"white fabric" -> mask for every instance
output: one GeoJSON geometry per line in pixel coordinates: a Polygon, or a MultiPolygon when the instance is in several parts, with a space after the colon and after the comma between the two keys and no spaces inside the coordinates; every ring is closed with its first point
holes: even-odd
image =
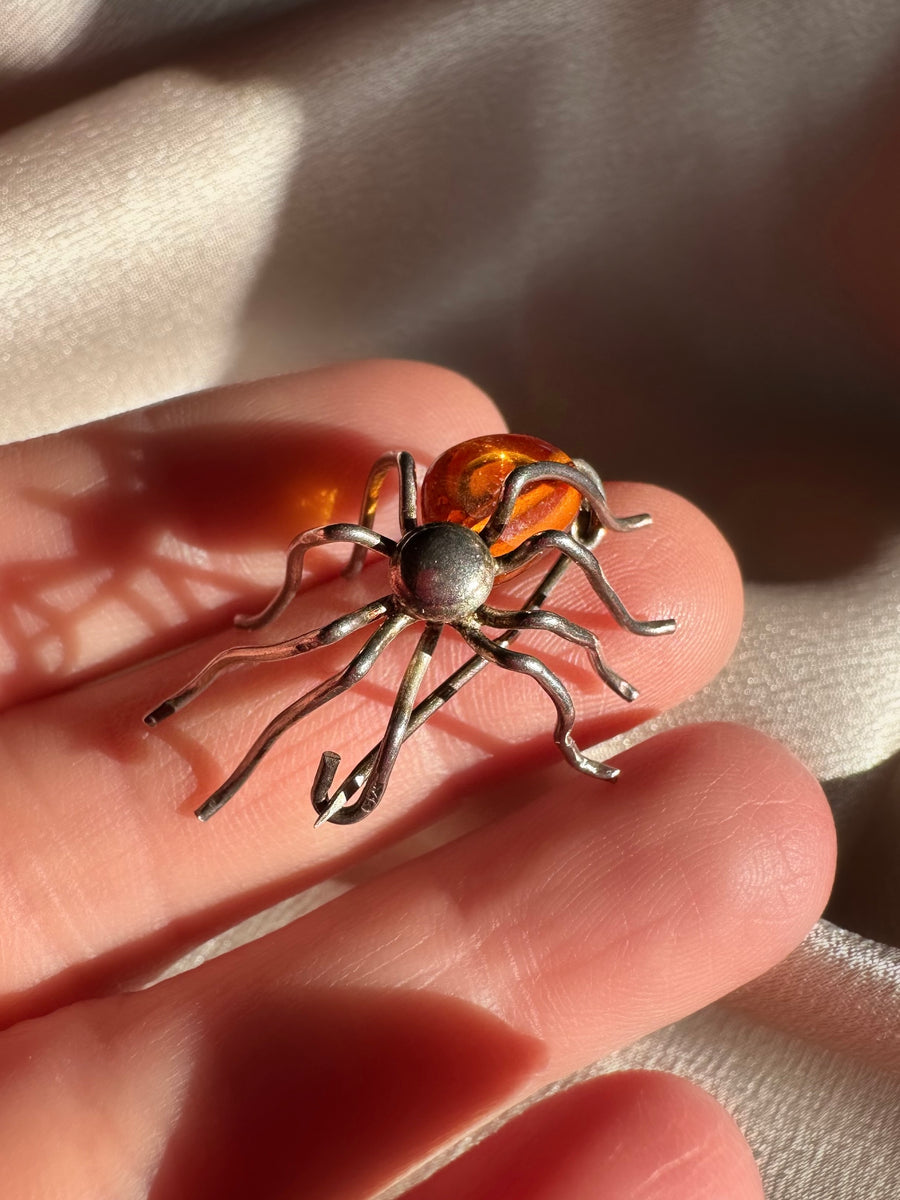
{"type": "Polygon", "coordinates": [[[760,1160],[771,1200],[893,1200],[900,1175],[900,900],[896,886],[900,853],[900,542],[896,538],[900,300],[895,201],[900,13],[896,0],[412,0],[365,4],[193,0],[143,5],[84,0],[23,0],[0,6],[0,439],[31,437],[213,384],[365,354],[425,357],[468,372],[501,401],[513,427],[547,436],[614,475],[641,475],[679,488],[706,506],[735,542],[749,577],[747,630],[735,661],[704,695],[660,722],[718,716],[751,722],[785,740],[827,782],[842,836],[842,867],[831,916],[811,937],[785,964],[735,996],[601,1064],[648,1063],[697,1077],[735,1111],[760,1160]]]}

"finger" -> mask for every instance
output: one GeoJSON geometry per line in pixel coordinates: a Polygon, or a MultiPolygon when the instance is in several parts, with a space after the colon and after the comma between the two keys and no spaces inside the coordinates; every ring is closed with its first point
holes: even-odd
{"type": "MultiPolygon", "coordinates": [[[[489,779],[502,780],[526,761],[554,759],[552,706],[533,682],[490,667],[408,743],[394,772],[389,796],[375,815],[355,826],[313,828],[308,797],[321,751],[340,750],[347,770],[382,736],[400,676],[412,647],[402,635],[364,682],[284,736],[238,797],[204,827],[190,815],[223,780],[269,719],[313,685],[344,667],[354,652],[347,641],[285,666],[268,664],[222,680],[190,706],[148,734],[142,715],[188,680],[229,638],[213,639],[171,658],[7,714],[0,725],[0,769],[6,782],[0,805],[5,834],[0,933],[21,949],[4,962],[0,990],[11,1013],[31,1013],[110,986],[250,912],[313,883],[447,810],[489,779]]],[[[641,699],[631,707],[598,681],[568,642],[554,649],[546,635],[535,635],[535,649],[575,688],[580,714],[576,735],[587,746],[692,694],[725,664],[740,621],[740,582],[730,551],[713,526],[691,504],[659,489],[625,485],[610,492],[625,510],[651,508],[654,526],[609,540],[606,562],[610,578],[622,578],[637,611],[675,616],[679,628],[668,638],[642,639],[616,627],[602,631],[609,661],[643,688],[641,699]]],[[[302,604],[304,628],[320,625],[386,591],[377,565],[359,578],[315,587],[302,604]]],[[[596,597],[576,571],[561,587],[561,607],[576,612],[581,625],[596,621],[596,597]]],[[[450,630],[438,647],[427,688],[468,652],[450,630]]],[[[597,803],[622,804],[622,796],[593,784],[597,803]]],[[[289,611],[271,637],[286,637],[299,615],[289,611]]]]}
{"type": "Polygon", "coordinates": [[[602,1076],[535,1105],[405,1195],[407,1200],[494,1200],[514,1194],[517,1200],[577,1200],[601,1196],[607,1200],[697,1200],[701,1197],[721,1197],[730,1200],[764,1200],[760,1178],[751,1151],[731,1117],[705,1092],[681,1078],[656,1072],[632,1072],[602,1076]]]}
{"type": "Polygon", "coordinates": [[[71,1007],[0,1036],[0,1068],[7,1086],[0,1112],[0,1148],[9,1178],[26,1180],[33,1194],[98,1195],[127,1169],[137,1195],[160,1170],[191,1185],[165,1195],[237,1195],[256,1161],[263,1183],[271,1171],[282,1195],[298,1191],[324,1198],[369,1195],[490,1114],[667,1022],[677,1019],[766,969],[800,940],[824,905],[833,866],[835,838],[821,788],[787,752],[757,733],[727,725],[674,730],[622,756],[624,806],[600,805],[590,784],[555,771],[536,800],[509,816],[371,881],[268,937],[145,991],[71,1007]],[[97,1139],[92,1129],[115,1113],[116,1139],[97,1139]],[[53,1157],[34,1152],[49,1126],[57,1132],[53,1157]],[[257,1132],[262,1139],[258,1160],[249,1159],[257,1132]]]}
{"type": "MultiPolygon", "coordinates": [[[[454,442],[504,427],[495,406],[473,385],[453,373],[426,364],[378,361],[350,364],[202,393],[41,439],[0,448],[0,706],[34,698],[111,667],[119,667],[228,624],[235,609],[251,604],[281,576],[284,548],[296,533],[328,522],[358,519],[362,482],[374,458],[387,448],[403,445],[425,462],[454,442]]],[[[310,559],[311,578],[334,574],[339,560],[325,553],[310,559]]],[[[388,503],[378,517],[388,531],[396,523],[395,504],[388,503]]]]}

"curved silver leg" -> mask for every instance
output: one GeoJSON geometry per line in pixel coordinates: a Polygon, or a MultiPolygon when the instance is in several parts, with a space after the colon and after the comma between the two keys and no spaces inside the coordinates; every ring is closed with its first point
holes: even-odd
{"type": "Polygon", "coordinates": [[[574,705],[571,696],[559,678],[536,657],[504,648],[484,635],[477,627],[460,623],[454,626],[473,650],[495,664],[505,669],[528,675],[535,679],[552,700],[557,710],[557,720],[554,739],[567,761],[578,770],[597,778],[612,780],[618,776],[620,770],[589,758],[580,751],[572,735],[575,717],[574,705]]]}
{"type": "Polygon", "coordinates": [[[144,717],[145,725],[155,726],[191,702],[208,687],[222,672],[245,663],[271,662],[285,660],[338,641],[389,612],[393,606],[393,597],[385,596],[368,604],[321,627],[279,643],[265,646],[250,646],[229,648],[216,656],[179,692],[164,701],[144,717]]]}
{"type": "Polygon", "coordinates": [[[239,615],[234,618],[235,625],[241,628],[256,629],[266,625],[280,615],[297,593],[301,583],[304,559],[308,550],[316,546],[338,542],[354,543],[363,555],[370,549],[389,557],[397,546],[392,540],[382,536],[363,526],[349,523],[338,523],[309,530],[297,536],[290,544],[287,555],[285,579],[281,589],[262,611],[254,615],[239,615]]]}
{"type": "MultiPolygon", "coordinates": [[[[379,457],[371,468],[362,502],[359,521],[361,527],[369,529],[373,527],[378,501],[385,478],[392,468],[396,468],[399,476],[400,492],[400,526],[403,534],[410,532],[418,523],[417,502],[417,488],[414,458],[406,451],[389,451],[379,457]]],[[[344,574],[349,577],[358,573],[362,568],[365,558],[366,546],[356,545],[344,574]]]]}
{"type": "Polygon", "coordinates": [[[375,752],[370,768],[365,777],[365,787],[357,803],[348,806],[343,788],[339,788],[332,798],[327,793],[340,762],[340,756],[334,752],[325,752],[322,756],[312,790],[312,801],[318,815],[315,828],[330,820],[338,824],[352,824],[372,812],[382,798],[401,747],[408,731],[416,696],[442,630],[441,625],[429,625],[422,633],[402,679],[385,733],[375,752]]]}
{"type": "Polygon", "coordinates": [[[497,559],[498,575],[502,576],[525,565],[535,557],[547,550],[555,550],[565,555],[581,568],[595,592],[604,603],[618,624],[632,632],[644,636],[654,636],[674,632],[676,624],[673,618],[645,621],[640,621],[632,616],[607,579],[599,563],[592,553],[577,542],[568,534],[554,530],[549,530],[530,537],[514,550],[497,559]]]}
{"type": "Polygon", "coordinates": [[[372,636],[344,670],[319,684],[282,711],[265,727],[233,773],[196,811],[195,815],[202,821],[208,820],[242,787],[252,772],[282,734],[308,714],[346,691],[361,679],[371,668],[379,654],[404,628],[413,623],[414,618],[402,613],[394,612],[372,636]]]}
{"type": "Polygon", "coordinates": [[[557,613],[547,611],[501,610],[483,604],[474,617],[480,624],[495,628],[525,629],[550,632],[587,649],[596,673],[618,695],[629,702],[637,700],[639,693],[634,687],[615,672],[603,659],[598,638],[593,632],[557,613]]]}
{"type": "MultiPolygon", "coordinates": [[[[606,533],[606,529],[593,510],[589,501],[583,497],[581,507],[570,530],[576,541],[592,550],[601,542],[606,533]]],[[[607,499],[605,489],[601,478],[593,466],[584,459],[573,459],[574,465],[591,480],[604,501],[607,499]]]]}
{"type": "Polygon", "coordinates": [[[613,515],[609,508],[602,485],[598,486],[595,478],[573,465],[549,462],[536,462],[524,464],[514,469],[506,479],[501,497],[493,515],[480,534],[489,547],[497,540],[509,520],[516,502],[524,489],[535,483],[547,481],[564,482],[576,489],[589,504],[597,520],[603,527],[618,532],[625,532],[648,525],[653,520],[648,513],[619,518],[613,515]]]}

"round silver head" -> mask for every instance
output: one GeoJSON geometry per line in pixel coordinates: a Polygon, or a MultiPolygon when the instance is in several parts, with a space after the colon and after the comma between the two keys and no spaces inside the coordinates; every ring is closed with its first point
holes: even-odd
{"type": "Polygon", "coordinates": [[[412,531],[401,540],[392,559],[391,574],[393,587],[405,610],[411,614],[430,622],[450,622],[468,617],[488,598],[494,582],[495,568],[493,557],[480,536],[464,526],[443,522],[424,525],[412,531]]]}

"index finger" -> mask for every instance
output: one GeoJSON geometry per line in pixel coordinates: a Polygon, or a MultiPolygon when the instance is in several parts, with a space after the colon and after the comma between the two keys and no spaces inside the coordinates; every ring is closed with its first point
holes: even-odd
{"type": "MultiPolygon", "coordinates": [[[[0,708],[30,700],[153,655],[229,624],[232,613],[275,584],[283,569],[284,548],[297,532],[332,521],[357,520],[361,482],[377,454],[401,445],[426,461],[456,441],[503,429],[503,419],[492,402],[472,383],[449,371],[422,363],[375,361],[342,365],[196,394],[52,436],[0,448],[0,708]]],[[[310,563],[312,579],[336,573],[338,560],[325,554],[310,563]]]]}

